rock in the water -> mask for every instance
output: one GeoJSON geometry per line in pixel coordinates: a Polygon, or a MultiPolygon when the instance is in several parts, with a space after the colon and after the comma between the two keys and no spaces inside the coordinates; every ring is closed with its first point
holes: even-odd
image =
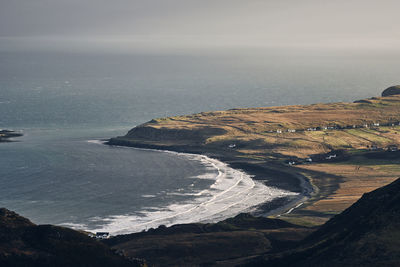
{"type": "Polygon", "coordinates": [[[382,92],[382,97],[384,97],[394,95],[399,95],[400,93],[400,85],[395,85],[397,86],[392,86],[386,89],[382,92]]]}

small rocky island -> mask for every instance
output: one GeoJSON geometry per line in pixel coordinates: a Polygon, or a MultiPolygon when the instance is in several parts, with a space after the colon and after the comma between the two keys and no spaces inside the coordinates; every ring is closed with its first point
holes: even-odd
{"type": "Polygon", "coordinates": [[[11,138],[19,137],[23,136],[23,133],[20,131],[10,130],[4,129],[0,129],[0,142],[10,142],[11,140],[11,138]]]}

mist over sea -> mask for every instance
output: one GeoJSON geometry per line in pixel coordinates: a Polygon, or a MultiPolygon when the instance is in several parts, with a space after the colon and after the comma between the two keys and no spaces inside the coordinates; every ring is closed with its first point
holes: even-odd
{"type": "Polygon", "coordinates": [[[157,117],[191,114],[196,112],[234,108],[350,101],[379,95],[386,87],[400,83],[400,54],[381,51],[351,51],[339,50],[313,51],[309,49],[285,50],[237,50],[228,51],[189,51],[169,53],[141,52],[124,53],[32,52],[0,52],[0,128],[22,129],[26,135],[15,143],[0,143],[0,206],[6,207],[32,219],[36,223],[52,223],[87,229],[105,229],[114,233],[137,231],[162,224],[221,219],[251,208],[252,204],[289,193],[252,184],[250,177],[205,158],[161,152],[112,147],[99,144],[96,140],[125,134],[132,127],[157,117]],[[238,197],[242,191],[255,193],[244,207],[233,206],[235,197],[216,199],[212,197],[233,186],[238,197]],[[174,216],[191,209],[200,216],[174,216]],[[217,180],[224,184],[216,186],[217,180]]]}

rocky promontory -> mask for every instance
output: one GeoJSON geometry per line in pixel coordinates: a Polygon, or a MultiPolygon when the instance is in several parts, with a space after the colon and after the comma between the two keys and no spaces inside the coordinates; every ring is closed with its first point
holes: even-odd
{"type": "Polygon", "coordinates": [[[0,129],[0,142],[10,141],[10,138],[18,137],[23,136],[23,133],[19,131],[9,130],[4,129],[0,129]]]}

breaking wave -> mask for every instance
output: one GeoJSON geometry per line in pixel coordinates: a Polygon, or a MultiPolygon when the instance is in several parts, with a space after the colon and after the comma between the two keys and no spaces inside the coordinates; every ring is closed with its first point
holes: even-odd
{"type": "MultiPolygon", "coordinates": [[[[209,187],[200,191],[195,191],[188,193],[183,193],[179,190],[171,194],[192,196],[190,200],[174,203],[161,207],[148,207],[132,214],[119,215],[102,218],[96,217],[91,219],[92,222],[100,223],[99,228],[86,230],[94,232],[109,232],[113,235],[137,232],[162,225],[169,226],[175,224],[199,222],[217,222],[236,215],[242,212],[251,212],[258,205],[272,200],[277,198],[298,194],[265,185],[263,183],[253,180],[250,175],[240,170],[234,169],[219,160],[213,159],[203,155],[157,150],[165,153],[169,153],[186,158],[190,160],[200,161],[210,172],[195,177],[199,179],[211,179],[215,182],[209,187]]],[[[93,143],[101,144],[101,141],[89,141],[93,143]]],[[[147,195],[143,197],[151,197],[147,195]]]]}

